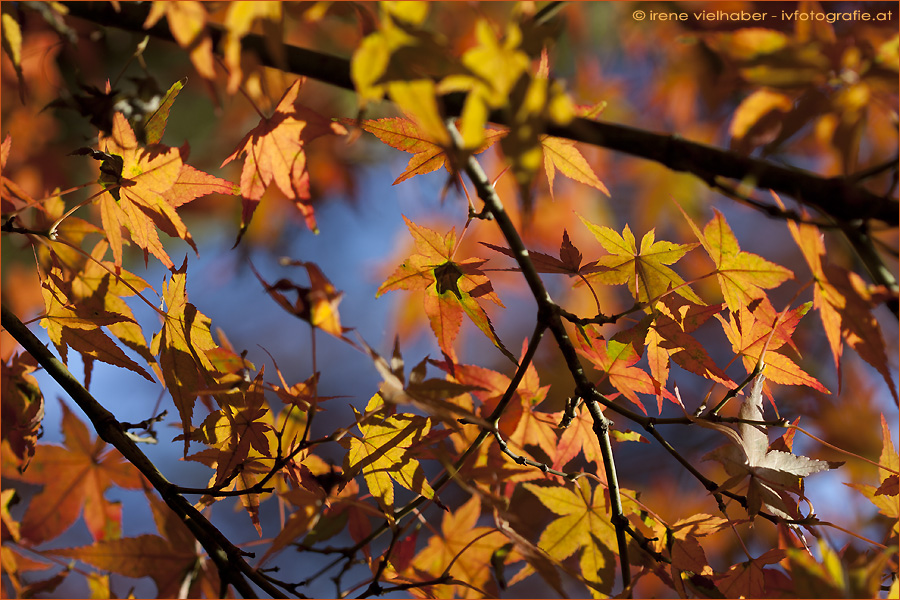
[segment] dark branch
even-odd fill
[[[204,548],[215,564],[223,580],[232,585],[245,599],[258,596],[247,581],[251,581],[273,597],[286,597],[262,577],[244,560],[242,551],[234,545],[192,505],[182,496],[176,492],[176,487],[165,478],[129,436],[115,416],[98,402],[69,371],[11,311],[2,305],[2,325],[19,344],[24,348],[69,395],[87,416],[100,438],[113,446],[144,475],[166,503],[181,519]]]
[[[750,184],[762,190],[770,189],[792,197],[804,204],[839,220],[877,219],[891,226],[897,226],[900,221],[900,204],[894,199],[880,196],[856,184],[852,178],[836,177],[826,178],[807,171],[741,155],[714,147],[686,140],[678,136],[655,133],[623,125],[577,118],[568,126],[548,126],[547,134],[590,144],[657,162],[675,171],[692,173],[707,182],[712,174]],[[148,30],[142,29],[150,6],[145,3],[120,3],[120,12],[116,12],[108,2],[63,2],[71,15],[105,26],[142,33],[174,42],[173,36],[164,20]],[[350,72],[350,60],[343,58],[285,44],[285,69],[289,72],[311,78],[346,90],[355,91]],[[267,50],[265,37],[250,33],[242,39],[242,47],[257,54],[264,66],[279,67]],[[444,107],[448,116],[459,116],[465,96],[459,94],[444,96]],[[209,26],[211,36],[217,49],[224,33],[221,28]],[[503,114],[496,112],[490,115],[491,122],[509,124]]]

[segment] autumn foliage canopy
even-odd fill
[[[3,2],[2,117],[2,596],[160,597],[898,597],[898,589],[898,227],[898,12],[896,3],[738,2],[380,2],[170,2]]]

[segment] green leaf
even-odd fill
[[[147,120],[144,126],[144,133],[146,144],[156,144],[161,142],[166,127],[170,109],[174,101],[178,94],[183,88],[187,80],[186,77],[173,84],[166,93],[159,107]]]

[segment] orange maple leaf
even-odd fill
[[[51,554],[76,559],[103,570],[134,578],[151,577],[157,586],[157,597],[163,598],[186,597],[217,597],[220,593],[220,582],[217,570],[209,560],[188,528],[170,508],[157,498],[148,496],[150,507],[160,535],[146,534],[135,537],[110,540],[100,540],[89,546],[49,550]],[[190,590],[184,589],[186,582]]]
[[[647,354],[654,382],[662,386],[667,382],[670,358],[686,370],[731,388],[735,387],[734,383],[715,363],[704,348],[690,333],[711,317],[722,309],[722,305],[703,306],[689,302],[681,297],[669,294],[663,297],[656,307],[657,311],[652,325],[648,330],[646,340]]]
[[[868,288],[858,275],[844,268],[825,261],[826,251],[822,234],[814,224],[788,221],[788,227],[794,240],[800,248],[815,281],[814,296],[814,306],[819,312],[838,372],[840,383],[840,360],[845,342],[882,375],[894,398],[898,398],[897,388],[891,375],[883,335],[877,320],[871,312],[879,300],[879,293]],[[776,195],[776,201],[782,206],[780,199]]]
[[[524,449],[526,445],[536,446],[549,456],[554,456],[557,451],[557,438],[555,424],[559,420],[556,415],[535,411],[536,407],[545,400],[550,386],[541,386],[538,374],[533,364],[530,364],[510,402],[500,416],[498,429],[503,437],[517,452]],[[481,401],[478,414],[486,420],[493,413],[510,384],[510,378],[496,371],[473,365],[449,365],[445,363],[438,363],[439,367],[451,374],[456,382],[474,388],[470,393]],[[522,348],[522,356],[526,352],[527,345],[525,341]]]
[[[432,172],[446,166],[451,170],[448,164],[446,150],[424,133],[412,119],[397,117],[363,121],[358,125],[363,129],[373,134],[384,143],[392,147],[412,154],[406,169],[392,184],[396,185],[415,176]],[[488,129],[485,132],[485,141],[473,153],[478,154],[486,150],[504,135],[504,131]],[[345,123],[356,122],[351,119],[344,119]]]
[[[273,182],[286,197],[292,200],[303,215],[310,230],[317,231],[314,212],[309,202],[309,174],[306,167],[306,144],[313,139],[329,133],[341,135],[348,133],[342,124],[324,118],[314,111],[300,105],[297,100],[303,80],[298,78],[286,91],[271,117],[263,117],[257,126],[246,135],[232,154],[223,161],[222,167],[240,157],[245,158],[240,183],[243,206],[241,233],[248,227],[253,214],[265,191]]]
[[[102,222],[112,249],[116,267],[121,268],[123,239],[121,232],[122,225],[128,230],[133,241],[144,250],[146,264],[149,251],[171,270],[174,264],[162,246],[156,230],[160,229],[170,236],[185,240],[196,251],[196,247],[185,225],[174,208],[202,196],[214,193],[235,194],[235,186],[230,182],[199,171],[184,164],[188,151],[187,145],[179,149],[157,144],[141,148],[131,126],[121,112],[113,115],[112,133],[109,137],[101,135],[99,143],[102,153],[82,148],[76,154],[89,154],[94,158],[102,161],[99,182],[106,190],[99,198]]]
[[[507,358],[516,363],[515,357],[507,350],[497,335],[486,313],[476,299],[484,298],[502,307],[502,303],[494,292],[489,279],[480,268],[487,260],[472,258],[459,262],[452,260],[456,247],[455,227],[443,237],[434,231],[417,225],[403,216],[415,241],[417,252],[406,259],[378,289],[376,298],[387,291],[400,289],[425,291],[425,310],[442,351],[456,363],[453,343],[457,336],[464,312]]]
[[[444,514],[440,534],[433,535],[429,540],[428,545],[420,551],[401,575],[410,576],[413,581],[437,578],[449,569],[450,576],[467,584],[454,586],[429,586],[425,589],[438,598],[471,598],[482,597],[477,588],[483,588],[490,597],[498,597],[499,591],[491,578],[490,559],[493,553],[509,540],[500,532],[490,527],[478,527],[477,523],[481,512],[480,496],[474,495],[457,510]]]
[[[732,345],[734,352],[741,356],[748,372],[753,370],[763,354],[762,359],[766,365],[765,372],[767,378],[776,383],[791,385],[805,385],[826,394],[830,393],[820,382],[804,371],[786,355],[775,351],[786,344],[796,349],[791,341],[791,337],[800,319],[811,307],[811,302],[778,316],[767,299],[741,307],[739,311],[731,313],[729,321],[720,315],[715,315]]]
[[[555,199],[553,190],[556,170],[573,180],[591,186],[610,197],[610,193],[608,189],[597,176],[590,165],[572,141],[567,139],[549,136],[541,136],[540,140],[545,170],[548,179],[551,198]]]
[[[102,331],[101,326],[110,326],[128,321],[135,325],[130,313],[121,313],[105,310],[105,299],[108,294],[109,288],[99,288],[90,296],[78,298],[74,292],[72,282],[65,281],[60,268],[54,265],[41,285],[45,304],[45,314],[41,322],[60,354],[63,361],[67,361],[67,348],[71,347],[82,355],[85,369],[85,385],[89,386],[94,359],[131,370],[152,381],[150,375],[134,361]]]
[[[730,310],[736,311],[756,300],[765,297],[764,289],[775,288],[785,281],[794,277],[790,270],[766,260],[760,256],[741,250],[735,236],[722,213],[714,209],[715,215],[702,232],[679,206],[688,223],[716,266],[716,273],[726,304]]]
[[[658,396],[658,407],[661,412],[662,397],[679,405],[677,398],[659,385],[645,370],[632,366],[640,360],[641,354],[631,340],[625,339],[627,332],[623,332],[606,341],[593,326],[585,330],[589,338],[579,337],[580,347],[575,349],[590,361],[595,368],[605,373],[600,381],[606,380],[646,414],[646,410],[635,392]]]
[[[210,482],[210,486],[228,485],[223,489],[234,489],[245,490],[254,486],[270,470],[264,461],[271,458],[277,443],[271,426],[263,420],[269,410],[266,406],[262,388],[263,369],[261,369],[243,397],[223,404],[221,409],[210,414],[199,427],[190,433],[189,440],[204,442],[209,448],[187,457],[217,470]],[[246,493],[239,497],[257,531],[261,535],[259,516],[259,493]],[[215,498],[204,496],[200,502],[213,503]],[[186,444],[189,438],[184,435]]]
[[[166,308],[163,328],[152,338],[150,351],[157,356],[161,377],[172,397],[181,418],[185,436],[190,432],[194,403],[199,391],[207,387],[215,370],[206,352],[217,348],[210,331],[211,320],[186,299],[186,274],[187,260],[163,287],[163,298]],[[184,453],[187,453],[189,441],[185,439]]]
[[[124,298],[132,296],[150,287],[146,281],[125,269],[120,269],[114,276],[115,268],[114,263],[103,260],[109,247],[107,240],[101,239],[91,252],[91,260],[86,262],[81,272],[74,275],[71,288],[77,299],[92,298],[107,312],[122,315],[123,319],[104,326],[123,344],[137,353],[150,364],[156,363],[150,352],[142,329],[135,319],[132,311]]]
[[[768,573],[781,573],[772,569],[767,569],[764,565],[776,564],[785,559],[787,552],[779,547],[766,552],[759,557],[734,565],[723,575],[716,580],[716,587],[726,597],[742,597],[747,598],[767,596],[766,578]]]
[[[125,460],[116,450],[107,448],[107,444],[99,438],[92,440],[88,428],[68,408],[65,403],[60,402],[62,410],[62,429],[64,436],[64,445],[38,444],[33,461],[24,473],[4,473],[4,475],[32,484],[45,485],[44,489],[32,498],[21,524],[21,537],[36,544],[56,538],[72,525],[84,507],[84,520],[94,540],[118,539],[121,535],[122,514],[120,502],[109,502],[103,495],[112,483],[127,489],[140,489],[143,479],[136,468]]]
[[[213,485],[219,485],[231,476],[251,455],[251,449],[255,451],[254,457],[262,456],[271,457],[270,445],[274,439],[270,438],[271,426],[260,420],[270,411],[265,407],[261,386],[263,370],[261,369],[244,398],[241,406],[226,405],[221,410],[211,413],[193,435],[191,439],[199,439],[212,448],[220,450],[216,460],[217,473]]]
[[[598,439],[593,430],[593,420],[586,410],[579,410],[572,421],[563,431],[559,439],[556,452],[551,456],[553,469],[563,470],[565,466],[581,452],[587,461],[596,463],[598,467],[603,465],[602,450]]]

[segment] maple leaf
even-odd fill
[[[534,409],[545,400],[550,386],[540,386],[539,377],[534,365],[530,363],[510,402],[499,418],[498,430],[507,442],[517,449],[524,449],[526,445],[537,446],[549,456],[555,455],[557,450],[557,439],[554,415],[538,412]],[[450,375],[454,381],[470,387],[472,395],[482,401],[477,413],[488,420],[509,387],[511,380],[507,376],[492,370],[472,365],[450,365],[446,363],[436,364]],[[521,348],[523,357],[528,345],[526,340]]]
[[[116,539],[121,536],[121,503],[109,501],[103,496],[112,483],[127,489],[140,489],[143,479],[137,469],[99,438],[92,440],[87,427],[60,401],[62,417],[63,446],[44,444],[37,445],[34,457],[27,470],[22,473],[3,473],[9,477],[33,484],[44,485],[44,489],[32,498],[21,524],[21,537],[35,544],[56,538],[72,525],[84,508],[84,520],[94,540]]]
[[[674,361],[684,369],[733,389],[737,385],[717,366],[705,349],[690,333],[722,309],[722,305],[706,306],[695,304],[674,295],[666,295],[657,304],[652,326],[648,329],[645,341],[653,383],[663,387],[668,378],[670,360]]]
[[[777,564],[786,557],[786,550],[776,548],[766,552],[760,556],[734,565],[723,575],[716,579],[717,588],[723,593],[725,598],[760,598],[767,597],[766,590],[766,572],[773,569],[766,569],[764,565]]]
[[[896,401],[898,397],[897,388],[891,375],[883,335],[877,320],[871,312],[877,302],[877,295],[870,290],[858,275],[840,266],[829,264],[824,260],[826,251],[822,234],[816,226],[810,223],[798,223],[788,220],[788,227],[794,240],[800,248],[815,281],[814,296],[814,306],[819,312],[838,372],[840,385],[840,363],[844,340],[867,362],[875,368],[882,376]],[[782,206],[780,199],[776,196],[776,201]]]
[[[799,519],[796,503],[790,494],[802,495],[802,479],[811,474],[837,467],[836,464],[808,458],[779,450],[770,450],[766,429],[762,426],[739,422],[736,430],[724,425],[713,424],[717,430],[727,435],[733,443],[706,454],[703,460],[715,460],[722,463],[730,478],[719,487],[724,490],[730,489],[749,478],[747,497],[747,511],[751,518],[756,516],[762,508],[783,519]],[[749,421],[763,421],[762,393],[765,375],[758,374],[749,395],[745,397],[739,412],[739,418]]]
[[[889,425],[882,413],[881,418],[882,438],[882,449],[879,459],[878,480],[881,484],[877,486],[852,483],[844,483],[857,490],[878,508],[880,513],[897,524],[900,517],[900,488],[898,484],[900,465],[900,456],[894,446]],[[894,532],[896,536],[898,527],[895,523]]]
[[[62,270],[55,265],[41,284],[45,307],[45,313],[40,325],[47,330],[48,336],[56,347],[64,363],[67,361],[67,348],[71,347],[83,356],[85,369],[85,385],[89,386],[93,359],[128,369],[151,381],[150,375],[107,336],[100,327],[105,325],[110,326],[127,320],[136,325],[128,310],[126,314],[108,311],[105,307],[108,289],[97,287],[89,297],[78,298],[73,290],[72,282],[64,280]]]
[[[585,410],[579,410],[572,421],[563,431],[559,438],[556,451],[552,456],[552,468],[559,470],[563,470],[565,466],[581,452],[586,460],[595,463],[599,467],[603,465],[602,451],[599,441],[593,429],[593,420]]]
[[[602,272],[591,274],[587,279],[599,281],[605,284],[627,284],[629,290],[638,302],[647,302],[664,294],[671,288],[680,295],[699,304],[703,304],[702,300],[686,285],[683,279],[667,266],[678,261],[698,244],[676,244],[664,241],[655,241],[655,230],[650,231],[642,238],[640,250],[636,245],[636,241],[628,225],[626,225],[621,236],[609,227],[595,225],[579,215],[581,220],[609,254],[600,258],[596,265],[607,268]]]
[[[303,80],[298,78],[285,92],[271,117],[263,117],[258,125],[246,135],[232,154],[223,161],[222,167],[240,157],[244,158],[240,186],[243,203],[241,234],[247,229],[253,214],[265,191],[273,183],[287,198],[292,200],[303,215],[310,230],[317,231],[314,211],[308,201],[311,197],[309,191],[309,174],[306,167],[306,144],[314,139],[328,133],[341,135],[347,133],[343,125],[329,120],[298,103],[298,96]]]
[[[594,187],[610,197],[609,190],[598,178],[589,164],[575,145],[574,141],[563,138],[541,135],[540,141],[546,175],[547,175],[551,199],[555,200],[554,189],[555,174],[557,169],[566,176],[576,181]],[[599,114],[605,107],[605,103],[601,103],[595,106],[572,106],[575,115],[587,118],[592,118]],[[542,80],[549,79],[549,57],[546,47],[542,51],[537,73],[537,77]]]
[[[417,175],[426,174],[446,166],[448,171],[452,171],[445,148],[437,144],[432,138],[428,137],[411,118],[394,117],[360,122],[359,127],[373,134],[382,142],[392,147],[412,154],[406,169],[391,185],[396,185]],[[478,154],[486,150],[506,133],[499,130],[487,129],[484,143],[473,152]],[[355,123],[354,119],[343,119],[344,123]]]
[[[260,564],[264,564],[269,558],[277,554],[292,542],[300,538],[312,529],[319,522],[321,500],[312,493],[304,489],[294,489],[280,496],[296,505],[296,510],[292,512],[260,560]]]
[[[220,583],[217,569],[206,556],[196,539],[188,528],[172,510],[159,499],[148,496],[153,517],[160,535],[149,534],[113,540],[100,540],[89,546],[48,550],[50,554],[79,560],[102,570],[134,578],[151,577],[156,585],[158,597],[217,597],[220,592]]]
[[[425,310],[441,349],[452,361],[456,363],[453,343],[457,336],[463,311],[508,359],[516,363],[515,357],[507,350],[497,335],[486,313],[477,300],[482,298],[492,301],[500,307],[504,306],[493,290],[490,281],[480,268],[487,260],[472,258],[459,262],[453,260],[456,244],[455,228],[442,237],[433,230],[417,225],[404,216],[405,221],[414,240],[417,252],[408,257],[379,287],[375,297],[392,290],[425,290],[424,302]]]
[[[124,299],[137,294],[150,287],[146,281],[125,269],[121,269],[116,274],[114,263],[102,260],[110,246],[105,239],[99,241],[91,252],[91,260],[87,261],[81,271],[75,275],[71,283],[71,289],[77,302],[84,302],[87,298],[89,304],[99,306],[100,310],[123,316],[121,320],[105,324],[106,329],[111,333],[123,344],[138,354],[149,363],[154,363],[155,359],[150,351],[142,329],[135,319],[132,310]]]
[[[575,145],[575,141],[549,136],[542,136],[540,141],[543,154],[544,165],[548,180],[551,198],[555,199],[553,190],[556,170],[573,180],[594,187],[610,197],[609,190],[598,178],[589,164]]]
[[[0,396],[3,400],[0,406],[0,428],[3,447],[10,450],[18,471],[22,472],[27,468],[35,453],[37,441],[41,431],[41,424],[44,414],[44,399],[37,381],[32,374],[37,369],[37,362],[30,354],[20,353],[11,357],[9,363],[3,362],[0,366]],[[8,456],[4,449],[4,457]]]
[[[113,116],[112,132],[110,136],[100,135],[99,146],[104,150],[99,152],[86,148],[78,149],[72,154],[87,154],[101,162],[99,182],[107,190],[99,198],[102,222],[112,249],[116,266],[120,269],[122,262],[122,244],[121,226],[127,228],[133,241],[145,251],[145,264],[149,251],[169,268],[175,267],[162,245],[156,231],[157,227],[170,236],[185,240],[196,252],[196,247],[186,227],[174,208],[199,197],[213,193],[235,194],[235,187],[232,183],[194,169],[184,164],[188,151],[187,145],[180,149],[154,144],[142,149],[132,128],[122,113],[116,112]],[[164,121],[154,124],[154,131],[160,132],[165,125]]]
[[[429,538],[427,546],[420,551],[401,575],[413,573],[412,581],[432,579],[440,576],[448,570],[451,577],[468,585],[438,585],[425,587],[435,598],[479,598],[484,596],[477,589],[484,589],[490,597],[498,597],[499,592],[491,578],[490,559],[494,552],[508,541],[504,535],[493,528],[477,526],[481,511],[481,500],[478,495],[474,495],[457,509],[445,513],[441,525],[441,532]]]
[[[658,396],[660,411],[663,397],[677,404],[677,398],[658,384],[645,370],[632,366],[641,359],[640,353],[631,340],[627,339],[628,335],[621,332],[607,342],[595,327],[585,329],[588,338],[579,337],[579,347],[575,349],[591,362],[596,369],[605,373],[598,383],[606,380],[646,414],[646,408],[637,396],[636,392]]]
[[[169,281],[163,285],[163,299],[166,309],[163,327],[152,339],[150,350],[157,357],[162,379],[169,390],[181,418],[185,436],[183,453],[187,453],[189,442],[187,438],[190,431],[194,402],[200,390],[211,382],[214,367],[205,353],[217,347],[210,333],[211,320],[186,299],[186,277],[187,259],[181,268],[173,273]]]
[[[263,462],[272,457],[277,444],[272,427],[261,419],[270,411],[265,405],[262,387],[262,368],[241,398],[224,404],[220,410],[210,413],[200,426],[184,437],[185,441],[198,441],[210,447],[186,458],[205,464],[216,471],[209,483],[210,487],[243,490],[253,487],[270,469]],[[239,498],[257,531],[261,536],[261,527],[259,519],[259,493],[244,493]],[[202,496],[201,503],[211,504],[219,498],[210,496]]]
[[[660,528],[658,539],[665,542],[659,544],[661,550],[669,552],[673,570],[691,573],[704,577],[714,576],[714,572],[698,539],[711,534],[729,526],[728,520],[706,514],[696,514],[680,520],[668,526],[661,524],[655,524]]]
[[[558,258],[532,250],[528,250],[528,256],[538,273],[556,273],[579,277],[586,282],[585,276],[592,273],[607,271],[608,267],[599,266],[595,261],[585,265],[581,265],[583,257],[581,252],[571,241],[566,230],[564,230]],[[515,258],[515,255],[511,249],[484,242],[479,243],[511,258]],[[520,271],[519,267],[508,270]]]
[[[538,541],[538,547],[556,561],[561,562],[581,550],[579,562],[582,576],[595,598],[612,590],[617,545],[615,529],[610,520],[602,486],[597,486],[592,490],[587,478],[582,478],[574,483],[574,490],[564,486],[547,487],[524,483],[523,487],[536,496],[542,504],[558,517],[545,528]]]
[[[310,280],[310,287],[299,286],[287,279],[283,278],[270,285],[263,279],[251,264],[251,268],[270,296],[286,311],[336,337],[344,339],[343,334],[346,330],[340,326],[340,319],[337,307],[343,295],[332,284],[315,263],[282,259],[281,264],[305,267]],[[297,291],[297,300],[292,304],[280,291]]]
[[[307,410],[318,401],[332,399],[337,397],[323,397],[318,395],[317,390],[319,374],[317,373],[311,376],[305,381],[289,386],[278,369],[276,364],[276,369],[282,386],[273,385],[272,390],[286,406],[294,405],[303,410]]]
[[[418,461],[409,455],[409,449],[427,435],[431,427],[430,419],[416,415],[406,414],[385,416],[377,412],[379,408],[385,406],[383,399],[377,394],[370,399],[365,411],[370,416],[362,418],[361,413],[356,412],[360,436],[350,438],[349,451],[345,458],[343,469],[347,480],[362,472],[370,491],[390,520],[394,509],[394,482],[411,491],[432,500],[437,501],[434,491],[428,482],[424,472]]]
[[[238,464],[231,472],[230,477],[226,478],[225,485],[218,488],[222,491],[238,491],[241,504],[247,513],[258,535],[262,536],[261,524],[259,516],[260,494],[256,492],[250,492],[271,470],[271,460],[265,459],[260,459],[258,455],[251,455]],[[223,452],[218,449],[210,448],[186,457],[186,459],[201,463],[219,472],[219,465],[221,460],[228,460],[232,459],[232,453],[228,451]],[[200,498],[199,503],[203,505],[210,505],[220,500],[221,496],[205,495]],[[213,475],[208,484],[212,488],[218,475]]]
[[[272,457],[271,447],[275,445],[274,438],[270,436],[273,428],[260,420],[270,411],[264,405],[262,386],[263,367],[259,372],[238,404],[225,404],[219,411],[210,413],[199,428],[191,433],[191,439],[199,441],[219,451],[215,459],[217,472],[213,484],[218,486],[240,469],[243,464],[250,458],[251,449],[256,451],[256,456]]]
[[[748,305],[753,301],[765,297],[764,289],[775,288],[785,281],[794,277],[790,270],[766,260],[758,255],[740,250],[736,237],[721,212],[714,208],[715,215],[701,232],[683,209],[678,206],[694,233],[715,264],[717,278],[726,304],[730,310],[737,311],[740,307]]]
[[[729,321],[719,314],[715,315],[730,342],[735,353],[741,356],[748,372],[752,370],[762,357],[766,365],[767,377],[775,383],[791,385],[805,385],[826,394],[831,393],[819,381],[804,371],[786,355],[775,351],[787,343],[793,347],[791,337],[800,319],[809,309],[812,304],[808,303],[783,314],[776,314],[768,300],[764,299],[747,306],[742,306],[738,312],[731,312]]]
[[[569,598],[564,590],[559,572],[548,555],[532,542],[514,530],[506,519],[495,509],[493,514],[496,527],[511,541],[492,555],[492,567],[501,589],[505,589],[528,577],[532,572],[536,572],[550,585],[560,598]],[[514,548],[518,554],[527,561],[527,566],[519,571],[505,586],[502,577],[503,568],[507,560],[511,561],[517,558],[516,554],[511,553],[504,557],[504,550],[508,552]]]

